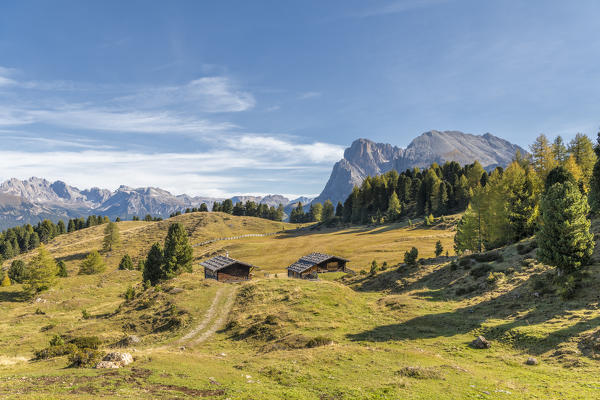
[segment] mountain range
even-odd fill
[[[283,203],[287,215],[300,202],[306,205],[313,201],[322,203],[328,199],[334,202],[344,201],[355,185],[360,185],[366,177],[384,173],[393,169],[400,171],[415,167],[425,168],[434,162],[441,163],[452,160],[464,165],[477,160],[488,170],[498,166],[507,166],[517,150],[525,154],[525,150],[505,140],[489,134],[475,135],[454,131],[429,131],[416,138],[404,149],[390,144],[376,143],[366,139],[357,139],[344,153],[344,158],[335,164],[330,177],[322,193],[315,199],[304,197],[291,200],[281,195],[253,196],[236,196],[230,199],[235,203],[249,201],[275,206]],[[213,203],[225,199],[199,196],[174,195],[165,190],[153,187],[135,188],[122,186],[113,191],[96,187],[82,190],[60,181],[51,182],[45,179],[33,177],[27,180],[10,179],[0,184],[0,229],[27,223],[34,224],[46,218],[54,221],[87,216],[92,214],[105,215],[111,218],[131,219],[134,215],[142,217],[148,214],[165,218],[174,212],[200,206],[204,202],[211,209]]]
[[[353,142],[351,146],[345,150],[343,159],[335,164],[327,184],[319,196],[312,201],[322,203],[329,199],[335,204],[339,201],[343,202],[351,192],[354,186],[359,186],[367,176],[374,176],[393,170],[401,172],[414,167],[425,168],[435,162],[441,164],[447,161],[455,161],[463,165],[472,163],[477,159],[487,171],[499,166],[505,166],[509,164],[517,151],[527,154],[524,149],[505,140],[488,133],[481,135],[468,134],[457,131],[440,131],[432,130],[422,134],[410,142],[406,148],[401,148],[390,144],[376,143],[367,139],[359,139]]]

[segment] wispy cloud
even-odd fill
[[[386,3],[382,2],[375,2],[370,4],[377,4],[372,7],[363,10],[349,15],[351,17],[361,18],[395,14],[406,12],[415,9],[422,8],[446,2],[449,0],[398,0]]]
[[[176,193],[217,196],[239,194],[243,187],[270,187],[274,190],[287,184],[291,176],[311,174],[316,170],[326,172],[331,168],[331,163],[340,158],[341,150],[339,146],[322,143],[300,144],[272,137],[240,136],[234,140],[226,141],[219,148],[204,152],[192,153],[146,153],[105,150],[27,152],[23,151],[0,151],[0,171],[10,171],[10,175],[1,178],[17,177],[22,179],[42,174],[48,179],[61,179],[80,188],[89,187],[92,181],[94,185],[114,189],[121,184],[132,186],[158,186]]]
[[[323,94],[321,92],[311,91],[307,92],[305,92],[300,94],[298,97],[301,100],[309,99],[312,98],[319,97]]]

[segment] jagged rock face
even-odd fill
[[[400,172],[413,167],[425,168],[435,162],[440,164],[449,161],[456,161],[462,165],[469,164],[477,160],[488,170],[498,166],[506,166],[518,150],[525,154],[525,150],[505,140],[487,133],[483,135],[475,135],[454,131],[429,131],[416,138],[404,149],[389,144],[375,143],[366,139],[358,139],[344,152],[344,158],[335,164],[330,177],[322,193],[312,201],[322,203],[328,199],[335,204],[339,201],[343,202],[351,192],[354,186],[359,186],[367,176],[372,176],[387,172],[394,169]]]

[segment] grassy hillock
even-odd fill
[[[550,279],[553,269],[535,261],[535,243],[530,239],[484,255],[458,259],[432,258],[437,239],[450,250],[454,233],[452,222],[431,227],[410,227],[400,224],[371,227],[307,227],[296,231],[295,225],[215,213],[192,213],[159,222],[120,222],[122,245],[105,258],[107,271],[96,275],[77,275],[78,265],[89,251],[100,248],[103,227],[95,227],[58,237],[47,246],[53,256],[66,261],[70,275],[32,301],[22,298],[20,285],[0,288],[0,395],[4,398],[179,398],[200,397],[222,399],[334,399],[595,398],[599,396],[600,316],[599,299],[600,264],[591,265],[585,284],[574,298],[566,301],[556,294]],[[120,257],[127,252],[136,262],[155,241],[163,242],[170,221],[183,222],[193,243],[253,233],[283,232],[276,235],[219,241],[194,247],[195,269],[158,286],[144,290],[140,283],[142,272],[117,270]],[[62,335],[68,340],[84,336],[98,336],[101,351],[109,351],[127,335],[136,335],[141,342],[124,346],[134,357],[134,363],[117,371],[70,367],[66,356],[33,361],[35,351],[46,347],[53,336]],[[326,274],[317,282],[286,279],[285,266],[312,250],[332,253],[348,258],[352,269],[369,271],[370,261],[387,262],[387,269],[353,275]],[[252,282],[230,285],[204,279],[196,261],[223,251],[261,267]],[[402,264],[404,252],[415,245],[424,259],[416,267]],[[491,349],[478,350],[468,345],[479,334],[491,341]],[[526,365],[525,360],[534,357],[538,365]],[[123,297],[129,286],[136,293]]]

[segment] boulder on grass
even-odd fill
[[[537,359],[533,357],[529,357],[526,361],[525,364],[528,365],[537,365],[538,363]]]
[[[138,336],[134,335],[130,335],[123,338],[116,343],[113,347],[119,347],[123,348],[127,347],[131,347],[141,342],[141,340]]]
[[[106,355],[101,362],[96,365],[96,368],[119,368],[129,364],[133,362],[133,358],[130,353],[112,352]]]
[[[491,347],[491,343],[486,339],[482,336],[481,335],[474,339],[471,343],[471,347],[477,349],[487,349]]]

